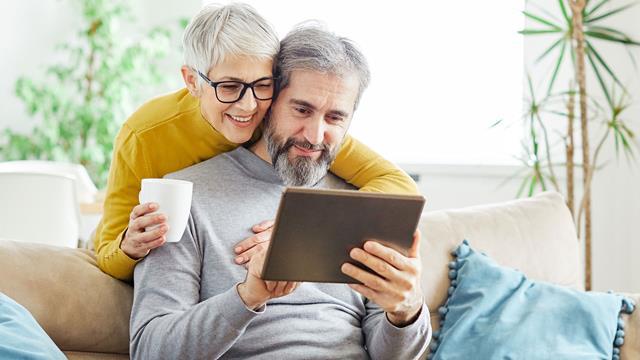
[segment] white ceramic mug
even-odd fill
[[[151,202],[156,202],[159,206],[157,213],[161,213],[166,215],[169,228],[166,238],[166,242],[178,242],[181,238],[185,230],[189,216],[192,198],[193,183],[188,181],[169,179],[164,179],[151,178],[142,180],[141,189],[139,196],[140,204]],[[150,227],[145,230],[153,229]]]

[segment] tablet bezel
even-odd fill
[[[391,220],[385,219],[387,226],[383,226],[384,221],[377,221],[373,224],[367,223],[368,230],[378,234],[398,231],[388,238],[396,237],[397,241],[390,242],[386,239],[375,239],[406,255],[412,241],[412,236],[418,226],[419,220],[425,204],[425,197],[418,195],[403,195],[365,192],[346,190],[288,187],[283,191],[277,213],[273,230],[261,273],[264,280],[281,281],[295,281],[341,283],[357,283],[357,281],[341,273],[339,269],[325,267],[325,263],[318,264],[315,257],[306,257],[306,264],[315,264],[313,269],[306,269],[299,258],[293,260],[299,264],[292,264],[284,254],[273,254],[281,248],[295,249],[291,252],[300,252],[299,247],[306,243],[291,242],[304,240],[291,240],[286,238],[291,232],[300,231],[295,229],[298,223],[307,224],[316,220],[313,210],[326,212],[333,209],[336,213],[324,213],[322,217],[340,216],[346,210],[334,208],[339,205],[349,207],[353,210],[360,209],[359,214],[351,213],[347,216],[356,216],[371,213],[380,220],[383,205],[395,210],[396,214],[385,214]],[[367,270],[363,265],[352,260],[347,254],[352,247],[362,247],[366,239],[355,239],[350,236],[348,240],[343,238],[330,243],[330,249],[321,248],[316,254],[321,253],[326,250],[332,254],[324,254],[329,260],[329,266],[339,258]],[[289,202],[305,201],[316,204],[324,201],[323,209],[309,209],[311,214],[305,212],[305,208],[295,214],[309,217],[300,219],[294,223],[288,219],[283,219],[283,212],[292,210],[286,208],[292,206]],[[360,229],[346,228],[346,232],[360,234],[367,230],[362,229],[364,219],[357,219],[352,222],[361,224]],[[315,234],[306,238],[326,238],[331,231],[339,230],[334,227],[324,233]],[[342,219],[334,219],[334,223],[343,230],[347,226]],[[299,210],[300,203],[293,203],[293,208]],[[299,275],[290,274],[292,266]],[[316,227],[313,231],[323,231],[322,227]],[[318,243],[308,243],[307,246],[314,247]],[[362,206],[368,206],[367,210],[362,210]],[[399,219],[398,216],[407,216]]]

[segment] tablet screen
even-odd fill
[[[287,188],[283,193],[261,277],[266,280],[349,283],[358,282],[344,274],[339,270],[344,262],[350,262],[363,268],[364,266],[353,261],[348,254],[355,247],[362,247],[365,241],[374,239],[406,255],[412,244],[413,236],[418,224],[425,200],[422,196],[381,194],[346,190],[334,190],[299,188]]]

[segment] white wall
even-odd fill
[[[16,130],[23,131],[31,128],[34,124],[26,114],[21,102],[14,96],[14,85],[17,77],[23,74],[32,74],[41,69],[46,60],[52,58],[51,53],[55,45],[72,34],[79,24],[68,3],[55,0],[27,0],[23,1],[0,1],[0,44],[3,54],[0,58],[0,66],[3,70],[0,74],[0,107],[2,111],[0,118],[0,129],[10,126]]]
[[[73,40],[80,24],[75,1],[47,0],[22,0],[20,1],[0,1],[0,46],[3,54],[0,58],[0,94],[0,130],[9,127],[17,131],[25,131],[38,123],[28,116],[22,103],[14,95],[15,80],[22,74],[34,79],[43,74],[45,68],[56,60],[55,45]],[[129,28],[146,31],[154,26],[173,24],[180,17],[191,17],[201,7],[201,1],[197,0],[169,1],[138,0],[129,2],[137,19],[134,24],[123,24],[123,28]],[[182,57],[177,47],[175,57],[164,62],[165,71],[170,74],[173,87],[180,86],[181,78],[179,69]],[[164,87],[151,92],[170,91],[170,88]]]
[[[515,119],[519,117],[521,96],[517,90],[521,82],[522,42],[517,32],[521,28],[523,0],[513,0],[506,2],[485,2],[469,0],[461,2],[440,2],[436,5],[426,1],[398,0],[393,2],[328,0],[316,1],[282,0],[275,1],[255,0],[242,0],[252,5],[272,24],[281,38],[295,25],[305,20],[314,19],[324,22],[330,30],[353,40],[367,57],[372,76],[371,81],[354,116],[350,130],[353,135],[388,158],[403,163],[437,163],[514,164],[509,152],[519,150],[519,129],[515,127],[493,131],[487,131],[498,119]],[[493,12],[491,21],[477,14]],[[227,3],[234,0],[205,0],[204,2]],[[442,133],[453,134],[443,138]]]
[[[594,186],[593,212],[594,222],[593,236],[595,240],[593,248],[594,258],[594,286],[598,289],[623,289],[640,293],[640,262],[636,259],[640,252],[640,175],[640,153],[636,147],[637,160],[630,164],[623,157],[616,162],[613,142],[609,142],[603,158],[611,160],[603,170],[597,174]],[[640,135],[640,71],[633,69],[625,51],[615,47],[601,47],[608,58],[612,58],[611,66],[622,70],[618,75],[623,83],[627,85],[634,103],[623,118],[627,120],[636,135]],[[636,40],[640,39],[640,7],[636,6],[615,19],[611,24],[631,35]],[[640,58],[640,46],[635,49],[636,58]],[[590,78],[592,85],[596,79]]]
[[[457,208],[513,200],[516,196],[519,183],[519,179],[507,180],[520,169],[516,166],[502,165],[484,165],[440,164],[402,164],[403,169],[413,175],[419,175],[418,184],[421,192],[426,198],[425,212],[453,208]]]

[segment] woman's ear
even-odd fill
[[[186,87],[192,96],[196,97],[200,97],[200,93],[198,83],[197,73],[189,67],[184,64],[181,68],[181,73]]]

